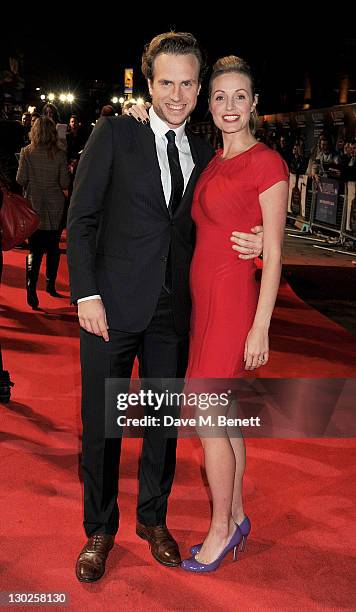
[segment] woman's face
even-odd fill
[[[350,142],[346,142],[344,148],[344,154],[348,156],[351,156],[352,144]]]
[[[229,134],[238,132],[249,131],[249,124],[251,112],[256,107],[256,101],[253,99],[250,79],[246,75],[238,73],[226,73],[215,78],[212,82],[210,101],[210,110],[212,114],[215,125],[225,133]]]

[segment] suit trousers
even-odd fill
[[[88,537],[98,533],[115,534],[119,526],[118,486],[121,438],[105,438],[105,378],[130,378],[135,357],[139,358],[140,377],[145,378],[184,378],[188,355],[188,334],[180,335],[175,331],[170,296],[163,288],[154,314],[147,328],[141,332],[131,333],[109,329],[109,342],[105,342],[102,338],[81,329],[82,403],[82,417],[83,429],[81,465],[84,483],[84,527]],[[164,525],[166,521],[167,503],[174,476],[176,460],[176,437],[167,437],[161,428],[147,427],[144,434],[139,472],[139,489],[137,507],[137,520],[148,526]]]

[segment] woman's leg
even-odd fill
[[[231,511],[234,520],[236,524],[240,524],[243,520],[245,516],[243,505],[243,479],[246,463],[246,451],[244,439],[240,427],[237,425],[231,427],[227,427],[227,432],[234,454],[236,464],[234,482],[234,487]],[[235,419],[238,417],[237,408],[237,402],[234,398],[229,407],[227,417],[231,419]]]
[[[227,435],[224,437],[202,437],[201,440],[204,450],[205,460],[205,469],[211,493],[213,508],[210,528],[200,551],[196,556],[197,560],[203,563],[211,563],[219,556],[230,540],[236,528],[231,513],[235,473],[235,457],[232,446]]]
[[[44,248],[44,230],[36,230],[29,239],[29,254],[26,258],[26,276],[27,298],[27,302],[33,309],[37,309],[39,303],[36,290],[37,288],[37,284]]]
[[[48,293],[55,297],[58,296],[55,287],[55,283],[57,276],[60,259],[60,251],[59,247],[60,237],[60,230],[49,230],[47,233],[47,242],[46,246],[47,250],[46,265],[46,289]]]
[[[246,462],[246,454],[245,443],[243,437],[231,437],[230,442],[234,453],[236,465],[235,472],[233,496],[232,500],[231,513],[236,524],[240,524],[243,520],[245,516],[243,505],[243,479]]]

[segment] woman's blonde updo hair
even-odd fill
[[[251,88],[252,98],[254,100],[256,93],[254,79],[251,69],[247,62],[238,56],[231,55],[220,58],[216,61],[213,67],[209,82],[209,99],[211,98],[212,86],[214,79],[224,74],[231,73],[237,73],[246,76],[249,80]],[[255,132],[257,123],[257,112],[255,107],[251,113],[249,126],[252,134]]]

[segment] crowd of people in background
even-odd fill
[[[329,135],[323,132],[318,139],[310,154],[306,155],[304,149],[304,143],[302,139],[296,138],[289,143],[286,137],[282,135],[277,139],[273,136],[267,139],[266,143],[273,149],[278,151],[288,164],[290,171],[294,174],[306,174],[317,180],[321,177],[338,178],[344,181],[354,181],[356,178],[356,141],[348,140],[341,136],[337,139],[335,145]]]

